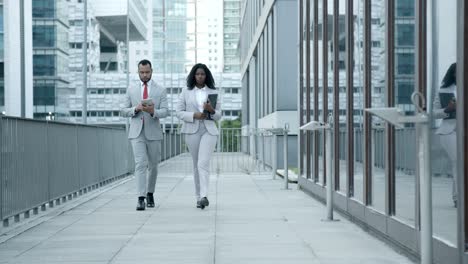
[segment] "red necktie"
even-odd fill
[[[147,99],[148,97],[148,95],[147,82],[144,82],[144,88],[143,95],[143,99]]]
[[[148,97],[148,95],[147,82],[144,82],[144,88],[143,95],[143,99],[147,99]],[[143,115],[142,119],[143,125],[144,123],[144,117]]]

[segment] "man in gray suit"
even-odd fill
[[[145,210],[145,196],[146,198],[148,207],[155,207],[153,192],[154,194],[157,175],[157,167],[160,159],[161,143],[163,136],[160,123],[160,119],[168,116],[168,108],[166,90],[151,80],[152,72],[151,62],[147,60],[141,60],[138,65],[138,70],[140,81],[129,86],[121,106],[121,112],[124,117],[131,117],[128,137],[132,145],[135,162],[135,175],[137,182],[138,201],[136,210]]]

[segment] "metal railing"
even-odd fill
[[[243,141],[248,140],[248,137],[242,135],[241,128],[221,128],[216,148],[210,163],[210,172],[215,173],[244,172],[249,173],[257,169],[258,162],[243,151]],[[164,133],[164,141],[162,149],[163,154],[162,157],[173,158],[167,161],[177,163],[175,170],[173,165],[171,166],[171,173],[178,173],[191,174],[193,171],[193,163],[185,141],[185,136],[180,133],[180,129],[176,130],[169,130]],[[166,172],[164,162],[160,167],[160,172]]]
[[[12,217],[16,223],[21,217],[29,218],[31,212],[35,214],[107,184],[133,173],[134,163],[132,150],[125,129],[25,119],[1,116],[0,124],[0,218],[7,227]],[[211,164],[211,173],[236,173],[240,172],[249,173],[266,169],[264,165],[272,162],[272,133],[262,135],[263,144],[262,157],[247,155],[249,137],[261,137],[258,133],[243,135],[240,128],[222,128]],[[170,173],[193,173],[192,160],[185,143],[184,136],[177,130],[164,131],[161,149],[161,161],[174,162],[178,165],[175,171],[173,166]],[[160,171],[164,172],[164,162],[160,165]]]
[[[126,176],[132,166],[132,158],[126,134],[124,129],[81,125],[76,124],[41,121],[2,116],[0,120],[0,218],[7,227],[9,223],[9,218],[14,217],[15,222],[19,221],[20,214],[24,213],[24,217],[28,219],[31,209],[36,214],[47,207],[52,207],[117,179]]]

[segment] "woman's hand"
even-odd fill
[[[194,119],[201,120],[206,119],[206,115],[205,113],[195,112],[193,116]]]
[[[215,112],[214,108],[212,106],[208,100],[205,104],[204,102],[203,109],[206,110],[212,114],[216,113]]]
[[[445,113],[449,113],[457,111],[456,110],[456,104],[455,100],[451,100],[448,104],[446,108],[444,110]]]

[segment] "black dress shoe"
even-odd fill
[[[147,198],[147,206],[148,208],[152,207],[151,208],[155,207],[154,197],[152,193],[148,193]]]
[[[198,208],[202,208],[200,201],[197,201],[197,203],[196,207]]]
[[[200,203],[203,209],[205,206],[209,206],[209,202],[207,198],[205,197],[203,197],[200,201]]]
[[[138,201],[137,205],[136,210],[140,211],[141,210],[145,210],[145,203],[144,199],[139,198]]]

